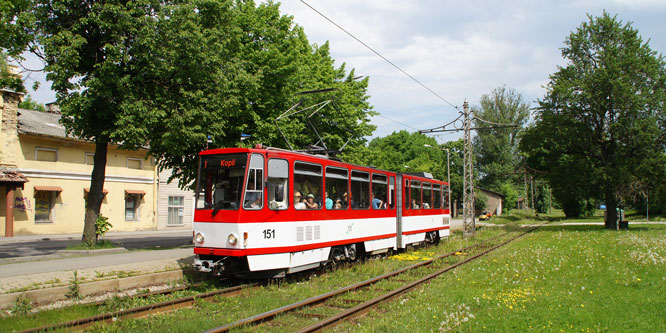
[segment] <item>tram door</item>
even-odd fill
[[[395,207],[395,178],[392,176],[390,176],[389,181],[389,196],[388,200],[389,208],[392,209]]]
[[[403,177],[402,174],[398,174],[397,177],[398,186],[397,193],[397,199],[396,222],[396,250],[402,248],[403,244],[402,243],[402,224],[403,204],[399,204],[404,200],[402,199],[405,194],[402,190],[401,185],[403,181]],[[408,195],[405,200],[406,205],[408,201]],[[391,181],[390,184],[393,185],[393,181]],[[391,193],[395,192],[391,189]],[[390,196],[393,198],[393,195]],[[404,181],[407,182],[407,180]]]

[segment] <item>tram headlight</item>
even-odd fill
[[[200,245],[204,243],[205,239],[203,233],[199,232],[198,231],[194,237],[194,239],[195,243]]]
[[[238,241],[238,237],[234,234],[229,234],[228,239],[228,243],[232,245],[236,245],[237,241]]]

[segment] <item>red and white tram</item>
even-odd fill
[[[450,216],[448,183],[429,178],[374,169],[345,163],[314,155],[258,146],[254,149],[240,148],[213,149],[201,152],[194,219],[195,268],[221,276],[248,277],[278,277],[336,261],[353,260],[362,255],[383,253],[406,248],[410,244],[439,241],[441,237],[448,236]]]

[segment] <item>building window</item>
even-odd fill
[[[135,194],[126,194],[125,199],[125,221],[138,221],[138,208],[140,203],[139,200],[140,200],[139,195]]]
[[[93,153],[85,153],[85,164],[90,165],[94,165],[94,158],[95,154]]]
[[[55,199],[58,192],[52,191],[43,191],[39,190],[35,192],[35,223],[52,223],[54,220],[54,216]]]
[[[58,151],[57,149],[36,147],[38,148],[35,148],[35,160],[39,161],[43,161],[56,162],[58,159]]]
[[[127,158],[127,168],[134,169],[142,169],[142,160],[137,158]]]
[[[184,205],[184,196],[168,196],[168,214],[167,225],[183,225]]]

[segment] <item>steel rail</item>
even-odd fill
[[[105,313],[85,318],[78,319],[66,322],[19,331],[21,333],[27,333],[49,331],[65,328],[69,329],[76,328],[84,328],[98,322],[107,321],[111,321],[115,318],[138,318],[151,314],[173,310],[190,306],[200,299],[208,299],[220,295],[232,295],[238,293],[243,289],[255,286],[258,284],[251,284],[226,288],[209,292],[156,303],[119,311]]]
[[[360,304],[341,313],[316,323],[300,330],[297,332],[312,332],[321,330],[335,325],[338,321],[349,318],[366,311],[370,308],[382,302],[393,298],[409,291],[424,283],[428,282],[438,276],[481,257],[496,249],[501,247],[517,239],[538,228],[539,227],[535,227],[527,231],[498,244],[488,249],[442,269],[418,280],[405,285],[364,303]]]
[[[318,304],[334,296],[350,291],[365,287],[380,281],[403,273],[410,270],[423,266],[429,265],[437,260],[449,257],[472,248],[480,246],[492,240],[510,233],[505,233],[453,251],[445,254],[440,255],[431,259],[410,265],[400,269],[354,284],[323,294],[316,296],[288,305],[227,324],[207,330],[206,333],[226,332],[232,329],[246,325],[255,324],[270,320],[280,314],[292,311],[304,307]]]

